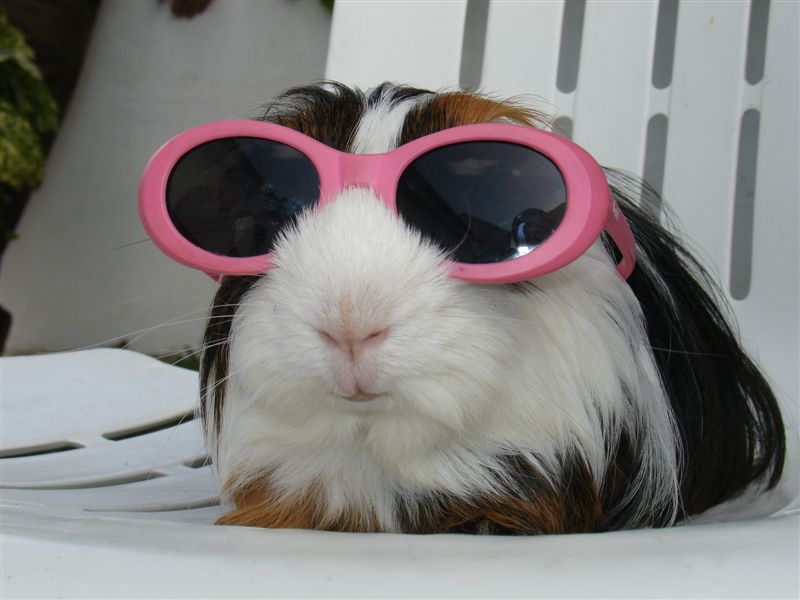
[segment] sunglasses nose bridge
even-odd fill
[[[340,167],[342,175],[344,186],[376,188],[381,162],[381,155],[346,154],[342,154]]]

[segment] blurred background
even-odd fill
[[[35,61],[59,105],[60,125],[51,146],[52,129],[42,135],[49,150],[42,185],[31,194],[17,224],[10,222],[28,194],[4,186],[4,235],[11,238],[2,257],[0,272],[0,303],[12,317],[4,353],[21,354],[104,345],[121,345],[152,354],[180,353],[199,344],[204,327],[203,320],[216,287],[209,278],[166,259],[148,240],[138,218],[136,195],[139,177],[152,152],[170,137],[193,126],[212,120],[255,117],[263,104],[290,86],[323,79],[331,20],[331,4],[317,0],[234,1],[176,0],[0,0],[10,24],[21,30],[36,53]]]
[[[798,161],[798,28],[800,3],[794,2],[706,0],[516,0],[0,0],[0,78],[0,265],[0,331],[6,355],[47,352],[101,345],[123,346],[172,360],[198,346],[215,286],[206,276],[170,261],[148,241],[138,218],[136,195],[139,177],[152,152],[174,134],[210,120],[256,117],[262,105],[287,88],[328,78],[367,87],[389,80],[435,89],[459,87],[503,96],[523,95],[528,102],[552,115],[559,128],[589,150],[602,163],[648,179],[674,209],[680,225],[721,286],[739,322],[745,347],[761,362],[782,397],[798,400]],[[20,161],[8,142],[31,145],[33,139],[48,160]]]

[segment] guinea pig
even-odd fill
[[[527,280],[501,284],[464,281],[448,274],[449,251],[390,209],[374,187],[344,185],[322,206],[304,210],[276,236],[270,269],[245,275],[222,275],[210,312],[201,364],[201,412],[223,499],[234,505],[218,524],[363,532],[543,534],[669,526],[739,495],[752,484],[766,490],[777,484],[784,464],[784,428],[776,400],[766,380],[741,347],[715,285],[684,244],[652,215],[646,202],[655,192],[627,175],[605,169],[607,184],[635,239],[636,264],[626,280],[616,269],[620,251],[604,231],[580,256],[556,270]],[[334,83],[293,88],[269,105],[260,120],[288,128],[350,155],[387,153],[426,136],[464,125],[503,123],[547,129],[547,117],[519,103],[461,91],[435,92],[388,84],[366,92]]]

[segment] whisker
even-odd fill
[[[160,355],[156,355],[153,357],[161,360],[179,355],[181,356],[173,362],[167,363],[173,366],[187,359],[202,353],[209,349],[228,343],[227,340],[223,340],[214,343],[202,345],[198,347],[185,347],[183,352],[171,352]]]
[[[236,370],[230,372],[225,376],[216,380],[213,385],[206,388],[205,393],[206,398],[210,392],[215,392],[218,387],[222,384],[226,382],[234,376],[237,375],[249,367],[247,365],[243,365],[243,366]]]
[[[173,325],[178,325],[212,319],[221,319],[223,318],[232,319],[234,315],[204,316],[188,319],[181,319],[177,320],[173,319],[143,329],[130,332],[91,344],[73,349],[77,351],[102,347],[112,343],[121,341],[125,342],[122,347],[127,347],[132,343],[139,340],[145,335],[161,328]],[[132,339],[127,339],[132,336],[137,336]],[[188,315],[193,313],[184,313]]]
[[[146,335],[164,327],[199,322],[205,322],[210,318],[232,318],[228,315],[213,317],[196,317],[196,318],[165,322],[137,332],[116,338],[114,340],[123,340],[124,342],[121,347],[126,348],[138,341]],[[131,335],[135,336],[130,339],[124,339]]]
[[[146,238],[141,240],[132,242],[115,247],[114,247],[109,250],[114,251],[125,248],[129,247],[143,243],[152,241],[148,238]]]
[[[714,353],[694,352],[682,350],[678,350],[670,348],[666,348],[654,346],[650,346],[651,349],[656,351],[665,352],[672,354],[686,355],[689,356],[701,356],[721,358],[729,358],[729,356],[722,354]]]

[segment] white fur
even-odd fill
[[[397,531],[394,497],[412,499],[433,490],[464,496],[494,492],[506,485],[498,459],[505,453],[520,454],[556,479],[564,458],[574,452],[583,457],[600,483],[609,460],[606,445],[623,427],[638,434],[638,444],[646,463],[632,489],[640,488],[633,525],[647,524],[645,512],[658,505],[677,510],[676,434],[643,327],[639,305],[599,242],[573,264],[537,280],[528,294],[503,286],[469,284],[449,278],[440,253],[407,227],[369,189],[348,188],[323,209],[305,215],[276,248],[277,266],[244,297],[232,330],[229,385],[219,439],[217,468],[221,481],[252,479],[269,470],[278,493],[292,494],[315,481],[324,485],[330,517],[352,504],[375,512],[383,529]],[[356,404],[342,397],[334,375],[335,350],[322,340],[318,331],[340,325],[345,303],[354,321],[367,329],[389,329],[388,338],[367,357],[376,399]],[[358,133],[387,142],[397,136],[375,135],[375,125],[363,126]],[[370,152],[386,151],[369,141],[356,139],[356,147]]]
[[[352,152],[358,154],[372,154],[385,152],[395,147],[400,132],[405,118],[409,111],[420,101],[419,97],[413,97],[397,103],[379,102],[375,106],[367,108],[361,118],[354,136]]]

